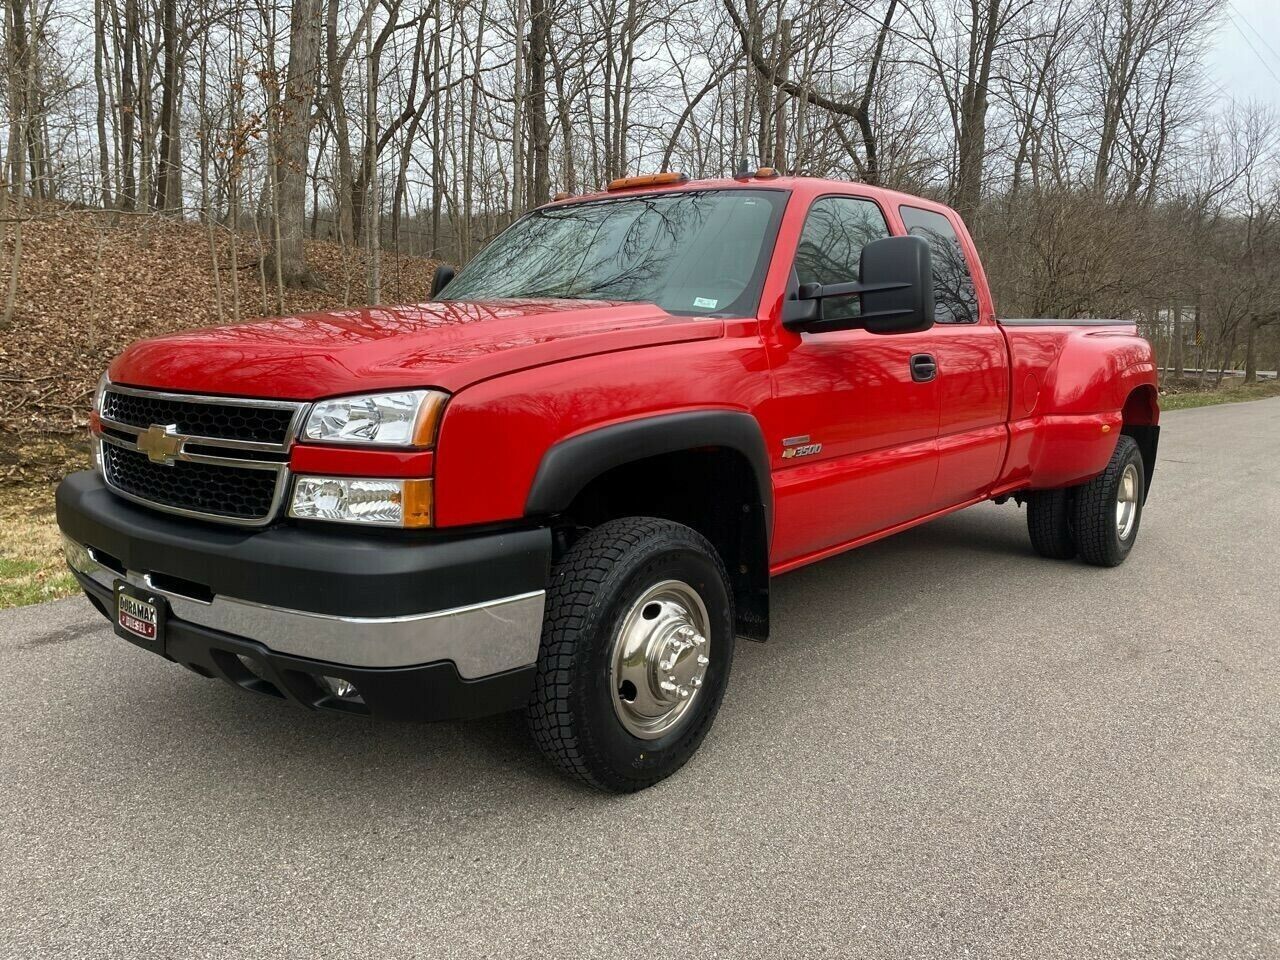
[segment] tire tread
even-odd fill
[[[1027,497],[1027,514],[1028,530],[1033,547],[1040,556],[1051,559],[1069,560],[1076,557],[1078,550],[1071,524],[1072,493],[1069,489],[1033,490]]]
[[[1128,435],[1121,435],[1104,472],[1076,489],[1073,517],[1076,537],[1081,559],[1092,565],[1112,567],[1120,564],[1127,557],[1128,549],[1120,544],[1115,532],[1115,488],[1126,464],[1136,457],[1139,467],[1139,481],[1143,479],[1141,455],[1136,442]],[[1132,537],[1136,539],[1138,530],[1135,526]],[[1142,519],[1139,511],[1136,523]]]
[[[593,755],[591,745],[583,735],[573,702],[573,679],[583,659],[591,655],[592,630],[600,626],[593,622],[592,612],[607,603],[607,582],[611,571],[631,553],[650,543],[665,542],[698,550],[713,560],[724,584],[729,582],[721,560],[711,544],[697,532],[681,524],[657,518],[636,517],[610,521],[591,530],[575,543],[554,566],[548,594],[534,688],[526,712],[528,727],[539,750],[560,771],[598,789],[613,792],[631,792],[649,786],[666,775],[622,779],[608,775],[602,758]],[[690,740],[692,753],[713,721],[724,687],[722,683],[712,703],[700,712]]]

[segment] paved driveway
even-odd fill
[[[598,796],[557,778],[534,756],[517,717],[425,727],[384,726],[300,712],[197,677],[118,641],[79,598],[0,615],[0,957],[718,957],[1280,957],[1280,399],[1168,414],[1155,487],[1135,554],[1115,572],[1034,558],[1019,509],[984,505],[777,581],[774,641],[739,644],[731,689],[716,726],[697,757],[676,778],[635,797]]]

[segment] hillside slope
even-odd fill
[[[0,485],[48,483],[57,479],[84,456],[83,432],[92,388],[112,357],[130,342],[139,338],[235,320],[232,274],[237,280],[241,320],[276,314],[271,276],[263,293],[263,258],[254,236],[238,238],[234,258],[229,235],[219,230],[216,242],[220,282],[215,283],[210,234],[203,226],[152,216],[120,216],[114,225],[99,211],[52,212],[25,225],[18,305],[10,330],[0,332],[0,414],[7,429],[0,433]],[[307,256],[325,288],[285,290],[285,314],[363,303],[364,261],[329,242],[308,243]],[[427,299],[435,262],[424,259],[383,255],[384,302],[415,302]],[[219,287],[223,306],[220,318],[218,306]]]

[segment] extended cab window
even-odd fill
[[[889,235],[887,223],[879,207],[870,200],[848,197],[825,197],[816,200],[810,208],[799,241],[794,264],[799,283],[829,284],[857,282],[859,278],[861,251],[866,244]],[[823,306],[824,316],[830,319],[842,319],[859,315],[860,305],[858,296],[826,299]]]
[[[934,278],[936,323],[977,323],[979,313],[975,290],[970,270],[957,234],[949,219],[940,213],[904,205],[898,209],[909,234],[923,236],[930,243]]]
[[[532,212],[503,232],[450,283],[442,299],[458,301],[523,298],[545,298],[651,302],[674,314],[747,317],[755,314],[786,195],[783,191],[731,189],[648,194],[550,207]]]

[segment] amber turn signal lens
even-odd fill
[[[402,497],[402,508],[403,526],[407,528],[431,527],[433,520],[433,479],[413,479],[404,481]]]
[[[432,391],[426,394],[419,408],[412,439],[414,447],[427,448],[434,446],[443,412],[449,395],[440,392]]]

